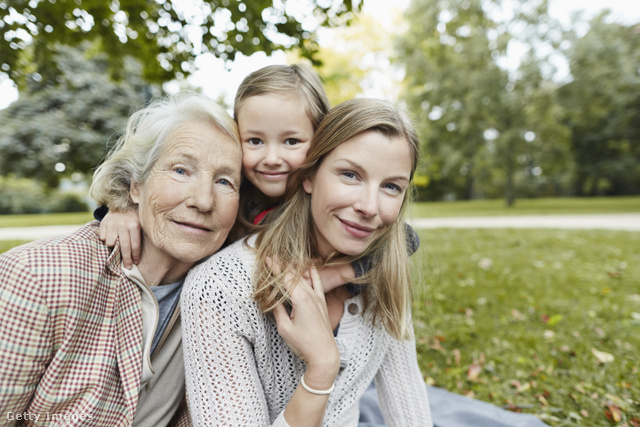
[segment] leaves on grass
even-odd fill
[[[598,363],[603,364],[614,362],[615,358],[612,354],[606,352],[600,351],[592,347],[591,352],[596,358],[598,362]]]
[[[523,321],[527,319],[526,316],[519,312],[518,310],[514,309],[512,310],[511,311],[511,315],[514,319],[519,321]]]
[[[612,422],[620,422],[622,419],[622,412],[620,408],[612,402],[607,402],[605,412],[605,416]]]

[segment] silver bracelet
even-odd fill
[[[307,392],[318,395],[327,395],[329,394],[333,391],[335,384],[335,382],[329,389],[325,390],[317,390],[309,387],[305,382],[304,377],[304,373],[301,378],[300,382],[303,387]]]

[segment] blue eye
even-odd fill
[[[385,188],[390,190],[396,193],[400,193],[402,192],[402,188],[399,185],[391,183],[387,183],[389,184],[385,184]]]
[[[183,168],[176,168],[175,167],[174,172],[180,175],[186,175],[187,171]]]
[[[351,171],[343,171],[342,170],[341,175],[349,179],[354,179],[357,177],[355,173]]]

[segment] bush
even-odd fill
[[[10,176],[4,177],[0,176],[0,214],[24,214],[39,213],[62,212],[79,212],[88,210],[88,206],[78,195],[70,193],[62,193],[58,191],[46,193],[41,185],[32,180],[21,178],[17,178]]]

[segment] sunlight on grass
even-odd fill
[[[0,228],[7,227],[26,227],[52,225],[81,225],[93,220],[93,216],[92,212],[80,212],[78,213],[66,213],[44,214],[12,215],[0,215]]]
[[[516,410],[536,414],[553,426],[586,425],[593,426],[610,425],[605,413],[611,403],[622,411],[623,421],[639,415],[640,385],[640,254],[637,249],[639,233],[592,231],[507,230],[448,230],[421,231],[422,247],[416,255],[423,261],[422,274],[431,288],[419,294],[414,314],[420,364],[426,380],[452,391]]]
[[[418,202],[411,205],[410,216],[416,218],[440,217],[479,216],[517,215],[580,214],[611,213],[640,213],[640,197],[611,197],[607,198],[559,198],[537,199],[518,199],[513,207],[506,207],[503,200],[486,200],[443,202]]]

